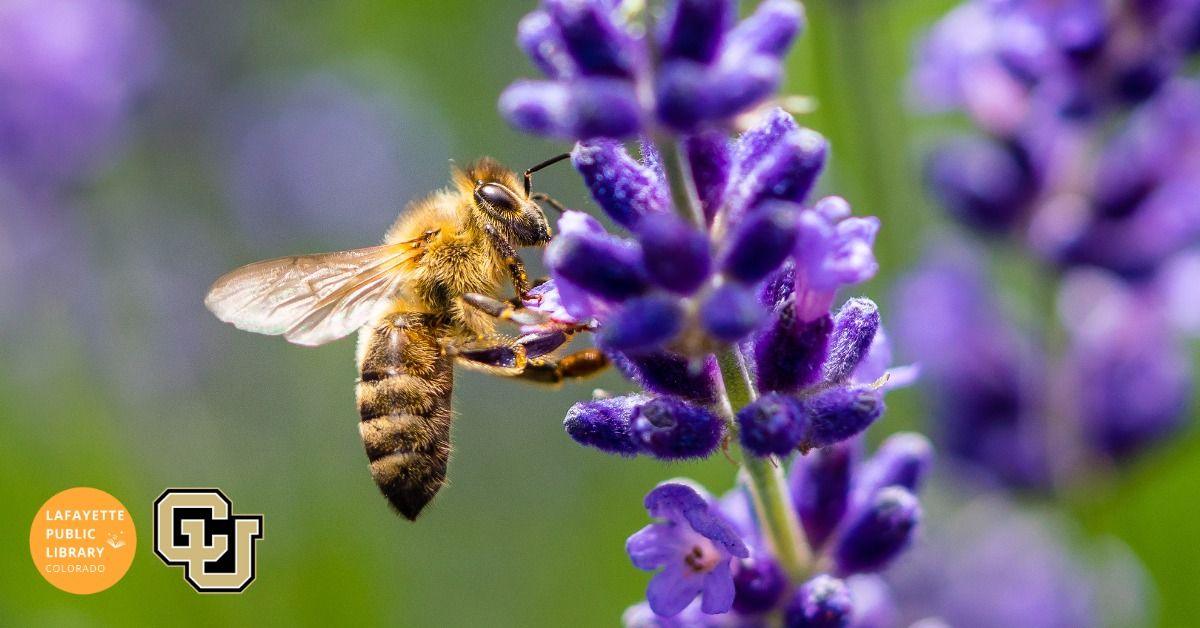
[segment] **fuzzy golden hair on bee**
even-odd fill
[[[452,181],[456,189],[468,198],[472,197],[477,186],[481,183],[493,183],[501,185],[514,193],[519,198],[523,196],[521,181],[515,172],[489,157],[483,157],[462,168],[456,166],[452,167]]]

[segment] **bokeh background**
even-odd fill
[[[79,2],[118,10],[90,30],[71,0],[46,0],[43,27],[57,47],[40,58],[0,27],[0,78],[42,70],[66,84],[60,98],[0,105],[49,130],[8,155],[0,191],[0,625],[241,624],[249,623],[444,626],[615,625],[624,607],[641,599],[648,574],[633,570],[623,550],[625,538],[647,522],[640,497],[659,480],[684,474],[722,492],[735,475],[723,457],[692,465],[618,459],[576,446],[560,427],[566,409],[598,387],[619,392],[630,387],[614,374],[552,391],[460,371],[451,482],[415,526],[393,516],[370,479],[355,425],[353,339],[313,349],[236,331],[212,318],[201,302],[211,280],[237,265],[272,256],[373,245],[407,201],[445,184],[449,163],[489,154],[518,169],[569,148],[515,133],[496,115],[495,99],[507,82],[534,72],[513,43],[516,24],[533,0],[409,2],[354,0],[303,3],[263,0]],[[814,0],[807,3],[809,26],[791,57],[787,91],[813,96],[820,107],[801,121],[831,138],[834,159],[821,185],[884,221],[877,249],[882,271],[864,290],[887,310],[892,280],[917,260],[928,232],[949,228],[919,185],[921,148],[962,121],[913,117],[905,105],[905,79],[915,36],[955,3],[948,0]],[[1139,557],[1154,591],[1147,603],[1152,625],[1190,626],[1200,614],[1195,496],[1200,488],[1200,439],[1190,430],[1114,479],[1103,479],[1069,493],[1059,528],[1071,548],[1120,541]],[[199,596],[152,555],[149,541],[152,500],[170,486],[220,486],[240,511],[266,514],[257,581],[241,596]],[[25,539],[40,503],[60,490],[81,485],[109,490],[134,513],[143,541],[128,577],[105,593],[81,598],[56,590],[36,575]],[[920,392],[889,394],[889,410],[870,437],[921,425]],[[588,203],[584,188],[568,167],[539,174],[535,185],[577,208]],[[1002,277],[1025,311],[1044,312],[1026,266],[1006,260]],[[0,0],[0,16],[9,7],[43,0]]]

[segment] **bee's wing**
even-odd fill
[[[369,322],[399,296],[404,276],[414,267],[422,252],[420,240],[338,252],[281,258],[249,264],[219,278],[208,293],[204,303],[218,318],[243,330],[270,335],[282,335],[292,343],[311,346],[319,345],[346,336]]]

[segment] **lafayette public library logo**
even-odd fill
[[[163,492],[155,502],[154,521],[154,553],[168,565],[184,567],[184,579],[197,591],[204,593],[234,593],[244,591],[253,581],[256,574],[256,545],[263,535],[263,515],[233,515],[231,501],[217,488],[171,488]]]

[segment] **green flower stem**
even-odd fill
[[[762,522],[773,550],[781,565],[793,582],[802,582],[810,575],[812,560],[810,549],[799,525],[780,463],[774,459],[758,457],[743,451],[743,472],[748,478],[757,519]],[[706,223],[686,160],[679,143],[660,136],[654,138],[667,179],[676,212],[703,229]],[[731,439],[736,433],[735,412],[746,406],[757,397],[742,355],[735,345],[717,354],[724,391],[715,407],[726,422]]]
[[[757,519],[763,523],[776,557],[793,582],[803,582],[810,574],[812,558],[807,541],[798,523],[791,497],[783,476],[782,465],[774,459],[758,457],[743,451],[743,470],[748,479]],[[722,409],[731,424],[734,408],[743,408],[754,400],[756,395],[742,356],[735,347],[718,354],[718,362],[725,390]]]
[[[655,144],[667,177],[667,181],[675,211],[683,218],[690,221],[702,230],[705,228],[706,222],[690,171],[690,167],[679,143],[664,138],[656,135]]]

